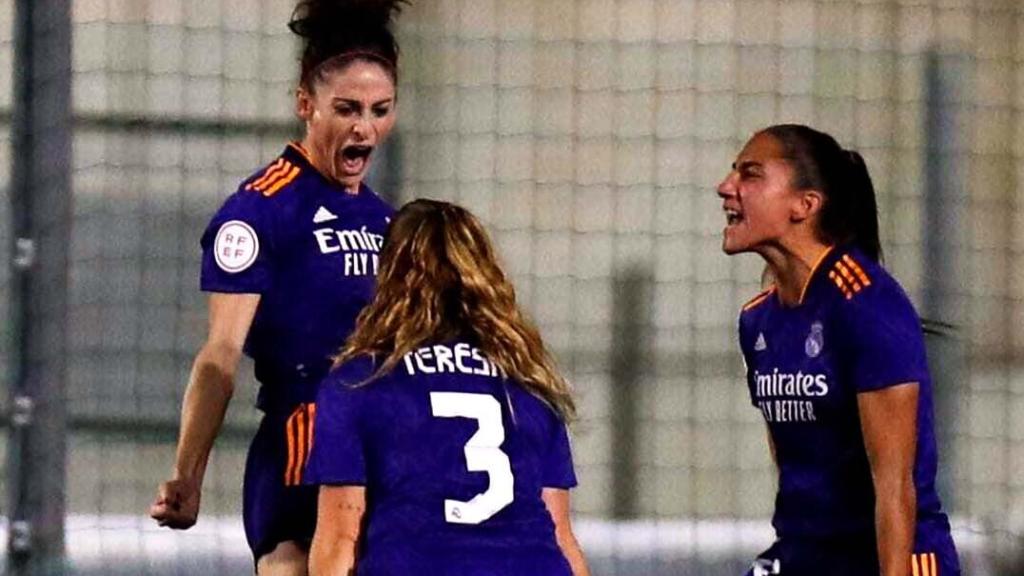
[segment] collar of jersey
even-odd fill
[[[297,141],[293,141],[288,143],[282,155],[289,161],[296,164],[301,165],[303,170],[307,170],[316,175],[325,184],[333,188],[340,188],[340,186],[323,175],[313,164],[310,158],[309,152]],[[361,182],[359,191],[356,195],[346,193],[346,197],[356,197],[361,195],[366,191],[370,190],[365,182]]]
[[[797,302],[796,306],[802,305],[806,300],[807,295],[813,283],[821,270],[826,268],[823,264],[838,252],[835,246],[829,246],[818,258],[812,266],[804,285],[801,290],[800,296]]]

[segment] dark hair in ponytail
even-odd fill
[[[297,5],[288,24],[289,29],[303,39],[304,43],[301,60],[300,86],[312,92],[317,81],[322,79],[326,73],[341,68],[358,59],[376,63],[382,66],[397,85],[399,46],[390,28],[393,18],[409,0],[300,0]]]
[[[772,136],[780,143],[794,171],[793,185],[800,190],[814,189],[822,193],[825,199],[820,215],[819,230],[825,241],[831,244],[853,243],[874,261],[882,261],[882,250],[879,236],[878,213],[874,188],[863,158],[857,151],[844,150],[832,136],[803,125],[782,124],[768,127],[761,132]]]

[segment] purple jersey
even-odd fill
[[[933,395],[919,318],[899,285],[882,267],[855,249],[834,248],[823,257],[811,274],[799,306],[783,307],[773,290],[765,293],[747,305],[740,316],[740,339],[752,403],[762,412],[774,441],[779,472],[779,486],[773,523],[780,538],[854,537],[874,534],[874,489],[858,416],[857,394],[909,382],[919,382],[917,449],[913,472],[917,493],[917,539],[930,540],[933,534],[948,534],[949,528],[935,489],[937,456],[933,417]]]
[[[379,252],[392,208],[365,186],[355,195],[347,193],[317,172],[300,146],[291,143],[273,163],[244,181],[237,192],[228,198],[212,220],[202,238],[203,256],[201,288],[209,292],[261,294],[261,300],[246,341],[245,352],[255,360],[255,375],[262,385],[257,405],[264,411],[282,411],[315,399],[318,384],[329,368],[331,356],[336,353],[354,326],[355,318],[372,296]]]
[[[569,575],[571,571],[556,542],[553,522],[541,498],[542,487],[569,488],[576,484],[566,427],[550,407],[501,375],[499,370],[469,343],[459,342],[424,347],[406,356],[390,373],[364,386],[357,386],[372,373],[368,359],[356,359],[333,371],[324,382],[317,403],[313,448],[305,478],[311,483],[333,485],[366,485],[369,517],[357,574],[408,574]]]

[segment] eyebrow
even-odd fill
[[[358,106],[362,106],[364,104],[360,101],[355,99],[351,99],[339,97],[334,97],[332,100],[334,104],[342,103],[350,105]],[[379,106],[385,104],[389,104],[393,102],[395,98],[388,98],[375,102],[371,103],[371,107],[375,106]]]
[[[745,161],[735,162],[731,165],[732,169],[737,171],[747,169],[754,167],[763,167],[762,163],[752,160],[743,160]]]

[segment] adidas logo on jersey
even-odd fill
[[[763,333],[759,333],[759,335],[755,343],[754,348],[755,351],[764,351],[767,347],[766,341]]]
[[[317,224],[334,220],[336,220],[338,217],[323,206],[320,206],[316,212],[313,218],[313,223],[317,223]]]

